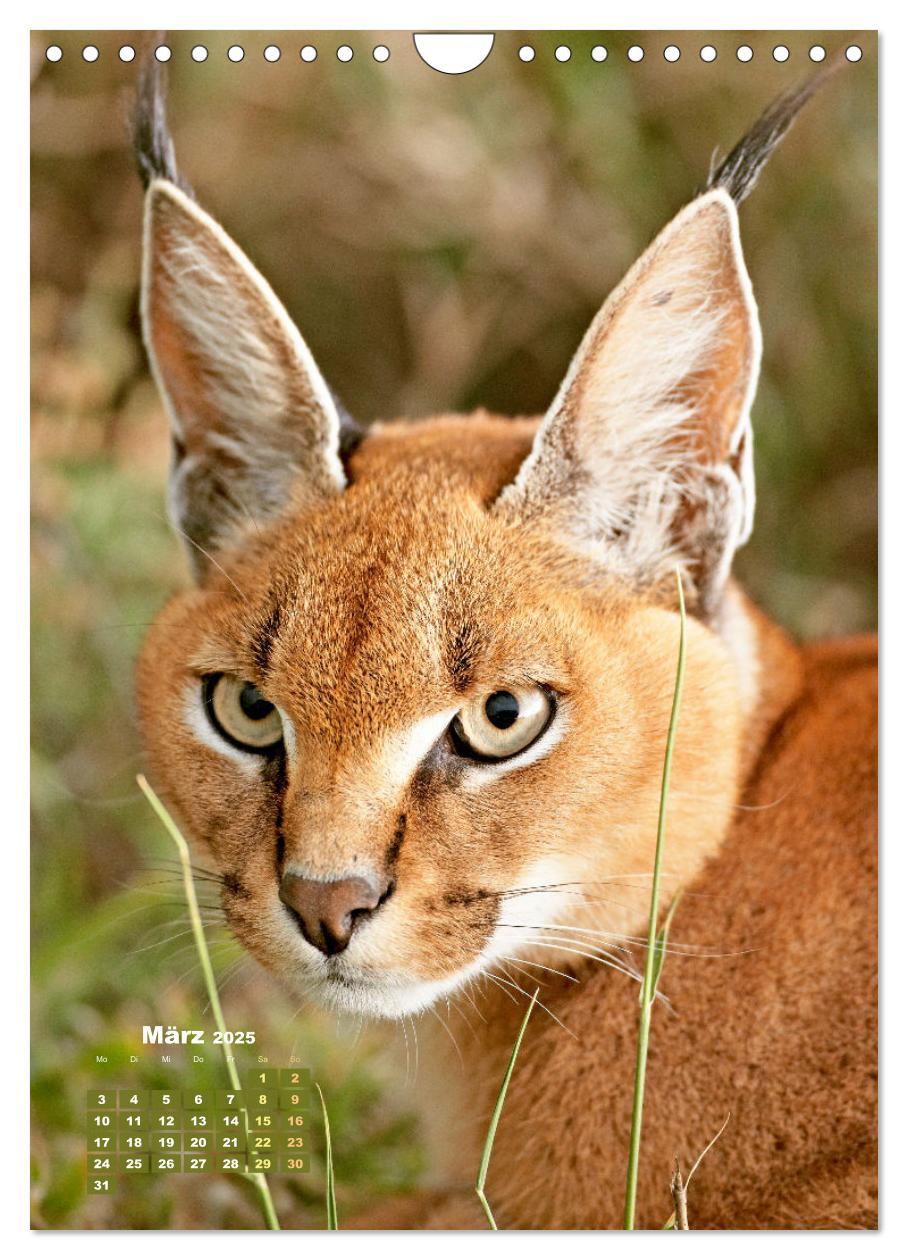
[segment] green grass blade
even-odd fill
[[[653,982],[653,998],[657,991],[665,961],[665,956],[669,941],[669,935],[672,922],[683,892],[679,889],[671,903],[656,943],[657,957],[656,969]],[[642,986],[641,988],[641,1001],[642,999]]]
[[[498,1095],[489,1126],[475,1186],[476,1193],[481,1203],[491,1229],[497,1230],[497,1225],[485,1194],[485,1184],[497,1130],[511,1078],[523,1038],[539,993],[538,987],[533,995],[520,1027]]]
[[[185,895],[197,952],[215,1022],[221,1034],[228,1077],[234,1091],[240,1092],[241,1087],[234,1060],[227,1052],[226,1027],[215,977],[208,950],[192,875],[189,848],[184,838],[168,812],[143,775],[137,775],[137,783],[175,844],[181,863]],[[255,1187],[266,1224],[269,1229],[279,1230],[280,1226],[266,1178],[262,1173],[244,1174]]]
[[[329,1119],[324,1097],[320,1086],[316,1083],[315,1087],[318,1092],[322,1109],[326,1154],[326,1201],[327,1229],[332,1230],[339,1230],[336,1204],[332,1146]]]
[[[664,758],[653,872],[645,965],[642,987],[626,1186],[624,1229],[635,1229],[636,1201],[645,1089],[645,1080],[651,1018],[657,969],[657,922],[667,806],[671,768],[683,681],[686,649],[686,614],[680,570],[676,570],[679,603],[680,631],[675,683]]]

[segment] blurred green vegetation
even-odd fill
[[[594,311],[655,232],[704,181],[713,154],[729,147],[777,91],[809,71],[808,46],[842,47],[842,33],[784,33],[791,61],[774,63],[772,32],[710,34],[719,58],[702,63],[697,32],[501,35],[489,60],[468,76],[442,76],[422,65],[407,34],[179,33],[172,38],[171,118],[181,164],[205,204],[253,257],[290,309],[331,383],[361,419],[484,407],[516,415],[545,409]],[[133,783],[140,759],[132,705],[132,662],[149,620],[186,573],[163,515],[167,428],[145,366],[136,317],[142,199],[123,137],[135,64],[121,64],[115,50],[144,36],[113,31],[91,35],[101,58],[85,64],[78,32],[33,36],[33,629],[34,1218],[45,1227],[256,1226],[256,1208],[244,1186],[227,1178],[170,1178],[112,1198],[84,1198],[82,1106],[100,1054],[148,1085],[155,1069],[127,1067],[143,1023],[186,1023],[204,1004],[177,881],[162,871],[173,855]],[[864,57],[825,89],[786,140],[742,214],[743,240],[765,330],[764,370],[755,413],[758,495],[757,530],[737,569],[758,601],[798,635],[830,634],[874,625],[876,589],[876,40],[862,34]],[[214,950],[223,971],[240,966],[224,992],[227,1011],[284,1058],[293,1043],[323,1082],[332,1111],[341,1213],[418,1177],[422,1161],[413,1121],[369,1034],[350,1047],[327,1018],[295,1006],[226,940]],[[277,1208],[294,1223],[323,1223],[319,1167],[299,1181],[278,1179]],[[302,64],[297,50],[309,41],[320,49],[315,63]],[[733,49],[744,41],[756,50],[752,63],[738,63]],[[515,53],[523,42],[537,47],[536,60],[523,64]],[[42,57],[50,41],[65,51],[57,66]],[[683,50],[673,66],[660,56],[667,41]],[[392,51],[382,66],[368,52],[379,41]],[[240,65],[225,59],[232,42],[248,50]],[[283,48],[279,63],[262,60],[265,43]],[[346,41],[355,58],[341,65],[332,51]],[[623,54],[635,42],[647,51],[637,66]],[[188,49],[207,44],[209,60],[193,64]],[[574,49],[566,64],[551,55],[560,42]],[[610,49],[602,65],[588,55],[596,42]]]

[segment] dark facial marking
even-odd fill
[[[469,906],[479,901],[497,897],[496,893],[481,889],[461,889],[445,892],[443,899],[445,904],[449,906]]]
[[[464,762],[451,751],[449,733],[445,731],[438,743],[431,749],[414,774],[410,787],[411,801],[418,803],[427,801],[440,786],[455,791],[464,773]]]
[[[467,691],[471,683],[477,652],[476,634],[467,626],[461,626],[455,631],[448,644],[448,668],[456,691],[461,694]]]
[[[393,873],[403,842],[406,829],[407,815],[403,813],[399,815],[393,837],[386,852],[385,865],[389,875]]]
[[[281,608],[277,603],[254,632],[250,646],[252,656],[263,678],[267,673],[276,638],[280,628],[281,620]]]
[[[282,873],[282,869],[285,850],[285,839],[283,825],[284,801],[287,783],[287,769],[285,755],[281,753],[264,761],[262,768],[262,775],[273,791],[275,798],[274,824],[276,841],[275,846],[275,861],[278,878]]]
[[[250,897],[250,891],[242,881],[239,875],[235,872],[229,872],[224,875],[222,882],[222,886],[225,897],[229,897],[232,899],[245,900]]]

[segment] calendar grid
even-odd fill
[[[143,1089],[112,1087],[88,1091],[86,1114],[87,1170],[89,1194],[113,1194],[119,1177],[175,1173],[272,1173],[299,1174],[309,1172],[308,1129],[313,1098],[309,1069],[258,1068],[247,1071],[243,1090]]]

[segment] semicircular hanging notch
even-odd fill
[[[431,68],[446,74],[462,74],[474,70],[487,59],[492,50],[495,37],[493,33],[463,32],[420,32],[413,35],[414,44],[422,61]]]

